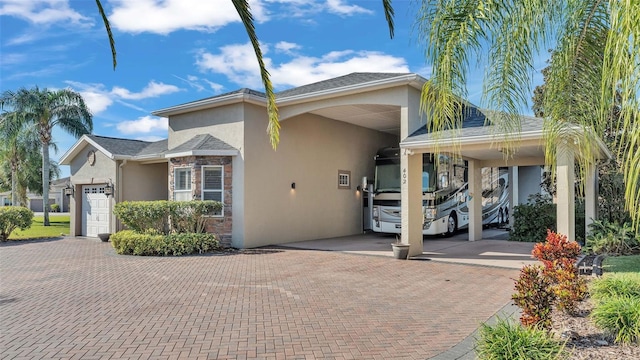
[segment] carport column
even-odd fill
[[[588,234],[590,227],[589,226],[597,217],[596,202],[598,189],[597,186],[597,166],[592,166],[586,169],[585,189],[585,229]]]
[[[575,241],[575,193],[574,156],[573,151],[566,145],[560,144],[557,148],[556,162],[557,162],[556,174],[557,190],[557,232],[561,234],[566,235],[568,240]]]
[[[402,242],[410,244],[409,256],[414,256],[422,254],[423,250],[422,238],[422,226],[423,222],[422,205],[422,154],[412,154],[410,150],[402,149],[401,154],[401,232]]]
[[[507,220],[510,227],[513,227],[514,223],[513,211],[515,206],[519,205],[519,194],[518,190],[519,186],[519,172],[517,166],[510,166],[509,169],[508,182],[509,190],[508,194],[509,198],[508,199],[509,203],[508,208],[509,212],[509,216]]]
[[[469,241],[482,240],[482,174],[480,161],[476,160],[468,160],[469,188],[469,194],[470,198],[469,207],[470,212],[469,215]]]

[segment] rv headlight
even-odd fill
[[[374,219],[378,219],[379,215],[379,208],[376,206],[373,207],[373,213],[372,211],[373,217]]]
[[[425,219],[430,220],[432,220],[436,218],[436,214],[437,212],[435,208],[425,208],[424,212],[425,214]]]

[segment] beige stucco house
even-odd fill
[[[521,149],[506,160],[500,146],[502,139],[490,129],[492,123],[483,116],[464,122],[462,132],[434,136],[425,132],[426,121],[420,110],[421,91],[426,79],[414,73],[354,73],[347,75],[283,91],[276,94],[281,126],[278,150],[271,147],[266,131],[268,123],[265,94],[252,90],[244,89],[155,111],[154,115],[168,118],[167,140],[150,142],[85,135],[59,160],[61,164],[70,166],[74,193],[71,197],[71,235],[94,236],[103,232],[114,233],[122,228],[113,214],[113,204],[123,201],[169,199],[173,200],[210,199],[224,202],[224,211],[211,217],[207,230],[218,235],[222,241],[238,248],[247,248],[305,240],[353,235],[363,232],[363,202],[365,195],[358,185],[363,176],[374,176],[374,156],[379,148],[390,146],[402,148],[401,165],[406,178],[402,186],[402,241],[411,244],[411,255],[422,251],[422,153],[433,152],[438,142],[441,151],[460,151],[464,159],[469,161],[469,184],[471,193],[481,194],[479,171],[483,166],[510,166],[515,190],[525,182],[518,180],[517,166],[539,166],[545,164],[542,121],[523,117],[522,131],[518,140]],[[570,224],[559,228],[573,240],[573,153],[560,159],[558,222]],[[469,240],[480,239],[482,226],[480,196],[471,201]],[[593,186],[586,188],[589,198],[587,219],[595,218],[594,193]],[[513,194],[511,204],[520,203]]]
[[[399,145],[401,126],[409,126],[401,118],[411,118],[411,126],[415,129],[425,124],[418,114],[421,87],[425,80],[417,74],[355,73],[341,77],[280,92],[277,96],[281,125],[279,147],[273,150],[266,133],[267,125],[266,99],[263,93],[244,89],[155,111],[154,115],[168,117],[168,139],[157,142],[150,142],[85,135],[60,159],[61,165],[69,165],[74,192],[71,198],[71,234],[77,236],[95,236],[101,232],[117,232],[121,227],[112,212],[114,204],[121,201],[167,199],[214,199],[224,202],[224,211],[210,220],[209,230],[235,247],[246,248],[304,240],[350,235],[362,232],[362,211],[363,193],[358,188],[361,177],[373,175],[375,153],[379,147]]]

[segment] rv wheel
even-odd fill
[[[455,232],[457,229],[457,219],[456,215],[453,211],[449,216],[447,222],[447,231],[446,236],[452,236]]]

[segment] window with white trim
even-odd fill
[[[202,169],[201,194],[202,200],[211,200],[218,201],[222,203],[224,202],[224,166],[203,166]],[[215,216],[222,216],[223,214],[222,209],[213,214]]]
[[[192,200],[191,181],[191,168],[176,168],[174,171],[174,201],[187,201]]]
[[[349,189],[351,188],[350,181],[351,172],[349,171],[343,170],[339,170],[338,173],[338,189]]]

